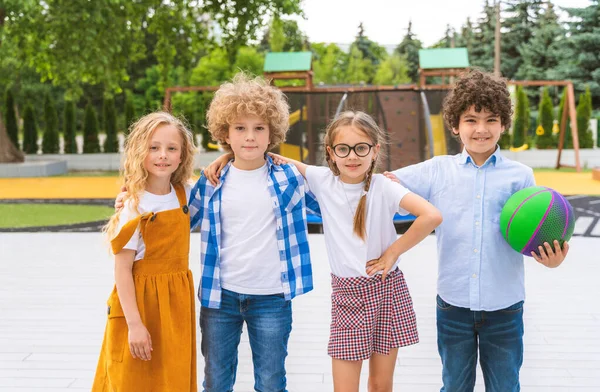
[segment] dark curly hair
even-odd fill
[[[462,75],[453,88],[445,98],[443,104],[443,117],[447,126],[451,129],[457,129],[460,121],[460,116],[471,107],[475,105],[475,110],[479,112],[484,109],[500,117],[501,124],[507,132],[511,125],[512,108],[510,96],[505,79],[493,76],[492,74],[483,72],[477,69],[472,69]]]

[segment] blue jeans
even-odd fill
[[[440,392],[470,392],[474,391],[476,368],[479,347],[480,363],[483,373],[486,392],[520,392],[519,373],[523,360],[523,300],[505,309],[490,312],[486,311],[473,311],[469,309],[452,306],[437,296],[437,317],[438,349],[443,365],[442,377],[443,385]]]
[[[203,389],[206,392],[231,392],[235,383],[238,360],[238,349],[243,323],[246,321],[254,368],[255,390],[259,392],[286,392],[286,382],[285,359],[287,355],[287,345],[292,326],[292,314],[291,301],[285,299],[283,294],[269,295],[248,295],[222,290],[221,309],[201,307],[200,315],[201,339],[201,351],[205,361]]]

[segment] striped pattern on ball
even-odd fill
[[[506,203],[501,213],[500,222],[501,233],[511,247],[522,254],[530,256],[532,251],[539,252],[538,247],[545,242],[552,244],[554,240],[559,240],[560,246],[571,238],[574,228],[574,218],[572,206],[561,194],[552,189],[545,187],[531,187],[521,190],[510,197]]]

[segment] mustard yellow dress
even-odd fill
[[[185,191],[182,187],[175,187],[180,208],[154,213],[150,212],[139,216],[125,224],[111,243],[114,254],[120,252],[130,239],[139,225],[141,234],[146,247],[144,258],[133,263],[133,275],[137,305],[142,321],[150,333],[153,348],[151,361],[134,359],[129,350],[127,325],[115,286],[108,300],[108,318],[102,347],[94,381],[92,392],[130,392],[134,391],[153,392],[197,392],[196,357],[195,299],[193,279],[188,263],[190,223]]]

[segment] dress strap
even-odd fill
[[[111,246],[113,254],[118,254],[129,241],[135,232],[141,221],[142,227],[142,231],[144,230],[146,221],[154,216],[154,212],[148,212],[134,218],[126,223],[122,228],[118,234],[111,240]]]
[[[174,185],[174,186],[176,193],[180,206],[180,207],[184,207],[188,205],[184,187],[181,185]]]

